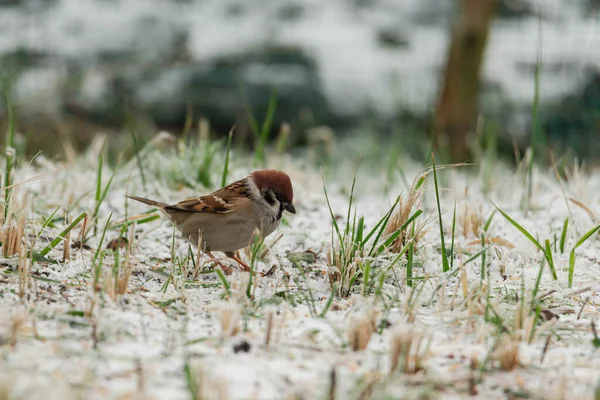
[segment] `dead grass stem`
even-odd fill
[[[350,318],[347,330],[349,346],[355,352],[362,351],[366,349],[373,333],[376,331],[376,323],[373,313],[362,313],[359,315],[355,315]]]
[[[513,371],[519,364],[519,352],[520,344],[518,339],[506,333],[498,338],[493,356],[494,361],[498,364],[499,368],[505,371]]]
[[[19,289],[19,295],[20,299],[23,299],[30,285],[31,277],[30,264],[30,260],[27,253],[27,249],[24,245],[19,251],[18,262]]]
[[[474,237],[477,238],[481,237],[482,229],[485,223],[485,219],[482,214],[481,206],[478,208],[472,208],[469,206],[469,202],[465,201],[463,210],[459,216],[458,220],[461,227],[463,236],[466,238]],[[464,190],[467,192],[467,189]],[[466,198],[466,192],[465,195]]]
[[[333,247],[329,248],[327,255],[329,268],[327,273],[329,280],[330,287],[332,290],[337,289],[337,296],[344,298],[349,295],[352,287],[353,279],[356,275],[359,269],[357,264],[360,256],[360,254],[352,244],[350,238],[346,238],[343,250],[341,248],[337,249]],[[353,260],[348,263],[344,260]]]
[[[396,329],[391,340],[390,353],[390,375],[398,370],[402,373],[409,374],[414,374],[424,369],[424,362],[426,355],[426,351],[423,347],[423,343],[425,339],[425,334],[420,330],[415,328],[414,325],[406,325]]]
[[[238,304],[232,302],[228,302],[222,304],[219,310],[219,320],[221,328],[221,334],[223,339],[235,336],[240,332],[241,310]]]
[[[416,188],[417,182],[416,178],[409,192],[408,196],[404,197],[401,194],[398,206],[390,218],[384,232],[384,236],[390,235],[403,227],[416,210],[420,209],[423,203],[423,192],[422,187]],[[398,237],[391,243],[389,250],[393,253],[398,253],[413,237],[412,224],[408,224],[400,233]],[[426,233],[424,229],[426,222],[422,221],[418,223],[414,222],[414,245],[417,249],[418,242]]]
[[[71,236],[71,231],[68,231],[64,238],[63,243],[63,254],[62,261],[65,262],[70,260],[70,256]],[[72,222],[72,217],[68,215],[65,218],[65,223],[68,227]]]
[[[192,392],[191,394],[193,399],[198,400],[205,400],[209,399],[213,400],[229,400],[230,398],[227,382],[223,379],[216,378],[210,375],[204,367],[195,367],[192,371],[192,377],[193,383],[190,388]]]
[[[14,221],[9,216],[5,223],[0,228],[0,241],[2,242],[3,252],[3,256],[7,258],[19,253],[21,250],[23,243],[25,224],[25,218],[21,216],[15,225]]]

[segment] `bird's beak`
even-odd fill
[[[288,203],[283,205],[283,208],[293,214],[296,214],[296,211],[294,205],[290,203]]]

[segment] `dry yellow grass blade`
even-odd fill
[[[511,248],[515,248],[514,244],[513,244],[507,240],[501,238],[495,237],[489,238],[491,237],[486,237],[485,236],[484,241],[486,245],[490,245],[492,244],[503,247]],[[469,246],[481,246],[481,239],[477,239],[468,243]]]
[[[351,349],[356,352],[365,350],[367,347],[371,337],[376,330],[376,322],[372,313],[350,317],[347,330],[349,344]]]
[[[425,337],[424,333],[416,328],[412,325],[407,325],[397,329],[392,336],[390,348],[390,375],[398,370],[402,373],[409,374],[414,374],[423,370],[425,357],[427,352],[422,347]]]
[[[416,189],[417,180],[415,181],[409,193],[408,197],[404,198],[400,196],[398,206],[390,218],[383,233],[384,237],[392,234],[400,229],[417,210],[421,208],[423,201],[423,192],[420,188]],[[414,244],[416,248],[419,241],[425,234],[424,226],[427,222],[418,222],[414,221],[411,225],[410,223],[391,244],[388,250],[393,253],[397,253],[401,251],[403,247],[407,244],[409,240],[413,239],[412,230],[412,224],[414,224]]]
[[[241,310],[240,306],[238,304],[231,302],[223,303],[219,310],[219,320],[221,328],[221,334],[223,339],[225,339],[236,335],[240,332]]]
[[[27,256],[27,249],[24,245],[19,251],[18,263],[17,265],[18,269],[19,283],[19,298],[23,299],[30,285],[31,274],[30,267],[31,267],[29,258]]]
[[[597,223],[597,219],[595,215],[591,209],[581,202],[577,200],[570,196],[569,200],[577,206],[579,207],[587,213],[591,219],[593,223]]]
[[[24,235],[25,222],[25,218],[21,217],[15,225],[10,219],[0,228],[0,242],[2,242],[3,254],[5,258],[18,254],[22,247]]]
[[[513,371],[519,364],[519,348],[520,344],[518,340],[512,337],[508,334],[504,334],[498,339],[495,352],[493,354],[493,358],[498,364],[499,368],[505,371]]]

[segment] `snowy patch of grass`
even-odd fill
[[[376,282],[385,280],[385,274],[389,273],[396,265],[408,248],[401,250],[398,245],[394,245],[401,235],[406,235],[407,227],[422,214],[422,210],[417,210],[399,226],[396,218],[396,229],[390,230],[387,225],[400,201],[399,196],[389,209],[370,230],[365,230],[365,220],[364,216],[357,217],[357,210],[353,208],[353,199],[356,182],[356,174],[355,172],[350,191],[346,216],[347,223],[344,229],[340,228],[330,202],[325,183],[323,177],[323,188],[332,224],[332,242],[328,252],[328,260],[330,267],[328,274],[331,289],[340,297],[344,298],[350,295],[359,278],[362,279],[362,295],[367,296],[372,292]],[[378,272],[378,278],[373,267],[376,259],[389,251],[395,249],[400,253],[388,267],[388,268]],[[414,244],[414,236],[409,241]]]
[[[207,398],[284,397],[390,398],[429,395],[505,397],[509,393],[550,397],[557,386],[543,384],[570,373],[581,377],[577,382],[565,381],[564,386],[574,397],[591,398],[597,386],[596,373],[600,363],[592,352],[596,340],[591,324],[600,301],[595,256],[600,247],[591,215],[597,213],[595,203],[566,185],[549,184],[536,189],[536,201],[549,205],[514,218],[504,211],[518,209],[525,187],[514,186],[516,172],[500,165],[494,171],[494,185],[472,177],[469,171],[434,165],[424,171],[417,165],[404,165],[401,174],[416,177],[411,186],[390,180],[387,160],[379,174],[363,165],[350,175],[345,164],[330,163],[335,179],[315,188],[318,171],[265,149],[267,167],[286,169],[294,183],[298,213],[265,241],[257,241],[244,252],[253,270],[264,272],[264,277],[209,268],[215,262],[190,247],[170,224],[138,204],[128,204],[124,194],[143,190],[143,182],[134,159],[113,170],[109,181],[99,177],[99,153],[92,151],[64,164],[42,159],[14,168],[13,181],[20,185],[11,198],[12,225],[23,225],[1,244],[8,249],[20,242],[20,251],[9,251],[0,264],[0,372],[32,368],[37,380],[12,382],[11,392],[37,387],[68,367],[69,387],[83,395],[103,389],[111,397]],[[205,185],[248,173],[256,155],[233,152],[230,144],[189,137],[189,145],[178,140],[163,148],[150,143],[142,149],[147,191],[167,200],[208,193]],[[580,173],[581,185],[593,190],[599,185],[593,174]],[[86,214],[93,225],[93,210],[100,226],[96,232],[85,227]],[[589,205],[565,208],[575,196]],[[51,172],[51,176],[31,181],[42,170]],[[535,182],[550,179],[535,169]],[[558,279],[544,271],[552,262]],[[436,217],[439,229],[424,229]],[[353,183],[345,193],[342,181]],[[86,367],[102,363],[100,371]]]

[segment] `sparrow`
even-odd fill
[[[214,259],[211,251],[220,251],[237,262],[244,270],[249,271],[250,267],[235,255],[235,251],[250,245],[258,230],[261,238],[267,237],[278,227],[284,211],[296,214],[293,202],[293,190],[291,181],[288,175],[282,171],[268,169],[253,172],[248,176],[205,196],[187,199],[173,205],[135,196],[126,196],[132,199],[157,208],[170,219],[184,236]]]

